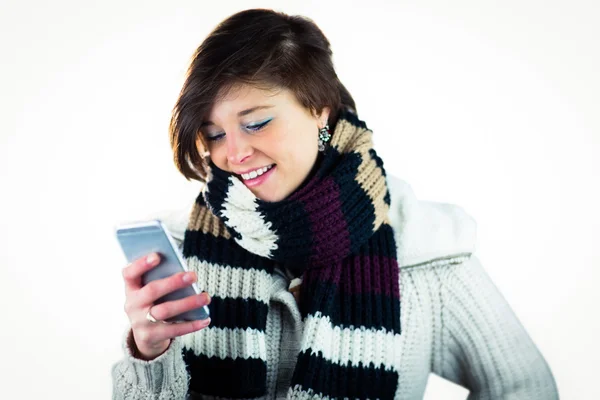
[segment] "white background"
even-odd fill
[[[167,133],[169,118],[193,51],[216,24],[234,12],[260,5],[313,18],[331,41],[337,72],[356,100],[360,116],[375,132],[375,145],[389,172],[409,182],[419,198],[459,204],[478,221],[478,256],[550,364],[564,399],[599,399],[598,371],[600,234],[600,115],[600,7],[595,0],[413,1],[310,2],[102,1],[3,1],[0,10],[0,242],[2,274],[0,280],[0,385],[3,398],[107,399],[111,392],[110,366],[121,357],[121,337],[127,326],[121,270],[125,262],[111,230],[117,222],[179,204],[197,194],[199,185],[181,178],[172,163]],[[465,399],[467,391],[432,375],[426,399]]]

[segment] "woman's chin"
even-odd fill
[[[284,199],[284,197],[276,195],[275,193],[263,193],[266,191],[260,190],[259,189],[258,193],[254,193],[256,197],[262,200],[263,201],[273,203],[271,202],[276,202],[280,201]]]
[[[257,198],[267,202],[277,202],[285,199],[287,196],[286,194],[281,192],[281,187],[277,187],[275,183],[270,185],[266,185],[263,187],[257,188],[253,192]]]

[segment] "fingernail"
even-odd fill
[[[183,281],[186,282],[191,282],[193,280],[194,276],[194,274],[192,273],[186,273],[183,277]]]
[[[156,254],[152,253],[147,257],[146,261],[148,265],[152,265],[157,259],[157,258]]]

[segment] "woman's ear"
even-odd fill
[[[328,122],[330,113],[330,109],[329,107],[325,107],[320,111],[322,112],[318,113],[313,108],[313,115],[318,121],[320,129],[321,128],[325,126]]]

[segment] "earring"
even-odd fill
[[[329,131],[329,126],[326,124],[324,127],[319,129],[319,134],[318,147],[320,152],[323,152],[325,149],[325,144],[330,140],[331,136],[330,132]]]

